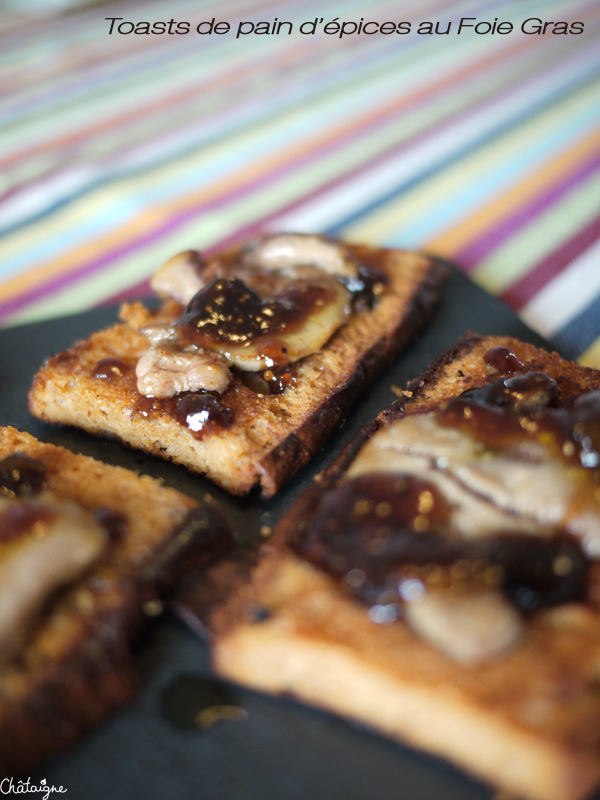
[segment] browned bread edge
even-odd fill
[[[310,414],[298,402],[281,398],[286,421],[277,420],[260,430],[247,451],[238,441],[226,465],[214,466],[213,451],[231,440],[231,429],[198,443],[176,423],[150,417],[141,424],[126,413],[98,415],[94,407],[94,401],[109,407],[110,397],[103,387],[91,387],[90,380],[81,374],[74,376],[73,398],[68,398],[68,369],[59,357],[50,360],[36,375],[29,397],[29,406],[33,415],[48,421],[79,426],[96,435],[115,435],[125,443],[182,464],[192,470],[206,473],[208,477],[223,488],[235,494],[245,494],[258,484],[264,497],[272,497],[318,450],[343,420],[358,396],[370,382],[416,334],[426,321],[438,296],[448,269],[440,263],[421,255],[356,246],[356,253],[385,253],[390,262],[392,294],[395,305],[387,297],[385,314],[376,307],[364,326],[360,321],[363,311],[351,318],[323,349],[323,353],[329,353],[331,363],[323,362],[325,369],[335,376],[333,364],[341,362],[342,373],[338,385],[328,376],[330,387],[324,396],[320,394],[317,376],[320,362],[311,356],[301,362],[300,373],[311,376],[306,388],[317,392],[318,402],[310,401]],[[89,344],[83,341],[69,351],[77,361]],[[116,336],[124,341],[125,334],[121,328]],[[107,352],[103,356],[119,356],[119,352]],[[401,288],[408,277],[409,291]],[[198,462],[200,454],[205,463],[201,466]],[[88,341],[99,341],[97,335]],[[234,434],[241,440],[240,430]]]
[[[546,735],[493,711],[493,703],[481,706],[478,693],[469,698],[469,687],[457,691],[450,685],[414,681],[404,668],[397,677],[384,653],[377,653],[379,633],[363,623],[364,615],[324,574],[285,551],[287,538],[312,516],[323,492],[336,484],[367,439],[382,426],[407,414],[428,412],[461,391],[498,377],[498,373],[484,366],[482,356],[487,349],[500,344],[513,349],[531,370],[544,370],[557,379],[562,396],[567,402],[585,391],[600,388],[600,372],[564,361],[561,357],[507,337],[467,334],[427,368],[392,406],[367,425],[324,474],[289,508],[263,549],[249,580],[238,582],[227,602],[211,609],[205,598],[203,612],[213,634],[213,659],[216,670],[227,677],[265,691],[293,695],[452,760],[470,772],[505,789],[538,800],[578,800],[588,794],[600,778],[600,753],[594,745],[575,744],[576,733],[564,731]],[[407,631],[396,637],[425,665],[434,652]],[[312,629],[307,609],[318,616],[322,607],[324,630]],[[547,631],[536,624],[531,652],[539,654],[536,642],[543,641]],[[396,648],[400,663],[404,657],[394,633],[387,644]],[[457,675],[453,666],[441,663],[440,674]],[[427,719],[427,725],[411,724],[412,713]],[[457,734],[466,719],[466,733]],[[596,636],[597,620],[590,635]],[[273,617],[264,612],[274,607]],[[532,658],[528,650],[523,658]],[[299,594],[294,585],[303,587]]]
[[[38,627],[17,663],[0,668],[0,777],[16,777],[48,757],[55,755],[134,696],[138,683],[131,648],[149,618],[145,609],[160,610],[160,600],[178,578],[205,562],[230,541],[226,521],[211,497],[200,504],[146,476],[140,477],[120,467],[112,467],[52,445],[42,443],[27,434],[6,427],[0,430],[0,458],[17,449],[43,461],[47,465],[49,485],[60,497],[74,499],[92,510],[101,496],[104,504],[130,516],[136,512],[135,503],[150,496],[160,505],[160,525],[153,531],[151,541],[144,547],[144,522],[135,523],[135,542],[117,542],[109,555],[85,579],[59,595],[48,618]],[[87,474],[96,483],[92,492],[82,482]],[[117,485],[122,493],[117,499],[110,495]],[[107,482],[108,490],[98,486],[99,478]],[[136,485],[139,496],[132,491]]]

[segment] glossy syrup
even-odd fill
[[[520,371],[524,365],[516,355],[515,353],[505,346],[496,346],[485,353],[484,358],[485,363],[502,373],[512,373]]]
[[[329,303],[334,299],[332,289],[324,285],[292,285],[282,294],[274,298],[263,298],[238,278],[221,278],[199,291],[187,306],[180,323],[185,335],[201,347],[230,342],[236,346],[248,344],[259,339],[263,341],[276,340],[282,331],[289,333],[301,328],[307,318],[319,307]]]
[[[240,376],[243,384],[256,394],[269,395],[277,395],[282,394],[288,389],[296,385],[296,372],[294,364],[283,367],[264,370],[262,373],[258,372],[240,372]]]
[[[460,429],[493,450],[516,446],[534,440],[542,441],[553,449],[555,456],[590,471],[588,477],[600,478],[599,474],[591,474],[600,467],[600,390],[581,394],[570,407],[559,406],[559,390],[553,377],[539,372],[528,372],[507,378],[500,378],[488,384],[465,392],[447,403],[437,416],[438,422],[444,426]]]
[[[18,538],[32,531],[36,525],[48,525],[56,516],[56,511],[49,506],[40,504],[34,501],[24,500],[20,502],[15,502],[0,510],[0,543],[5,543]]]
[[[93,377],[112,383],[118,381],[124,377],[133,374],[133,366],[123,360],[114,358],[106,358],[97,362],[94,366],[91,373]]]
[[[258,395],[281,395],[296,384],[295,364],[288,364],[288,352],[285,341],[280,337],[301,329],[308,317],[335,299],[337,293],[330,279],[313,282],[304,280],[286,284],[284,290],[273,297],[262,296],[235,273],[248,277],[248,270],[236,257],[225,258],[216,273],[221,275],[199,291],[189,303],[180,319],[174,322],[178,335],[178,344],[185,347],[190,345],[209,348],[229,343],[237,347],[260,343],[260,352],[271,366],[260,374],[234,370],[245,386]],[[202,439],[206,434],[229,428],[233,424],[235,415],[224,396],[206,392],[182,393],[168,400],[139,396],[132,407],[131,418],[164,414],[189,430],[195,438]],[[345,281],[354,306],[373,307],[380,289],[386,284],[386,274],[375,265],[368,267],[357,262],[358,277]],[[135,378],[133,365],[118,359],[106,358],[93,365],[92,376],[100,380],[115,383],[126,379],[129,384]],[[268,285],[273,276],[258,270],[258,277],[262,276]]]
[[[226,429],[233,424],[235,416],[233,411],[218,395],[205,392],[185,392],[172,398],[162,399],[141,396],[136,402],[132,412],[132,418],[138,416],[147,417],[154,413],[162,413],[167,415],[182,426],[187,428],[194,437],[200,440],[208,433]]]
[[[500,588],[515,606],[526,613],[545,607],[584,600],[587,595],[589,562],[575,539],[561,534],[545,539],[499,531],[496,536],[480,541],[473,541],[452,537],[446,527],[451,508],[433,485],[419,478],[388,473],[373,473],[343,483],[325,495],[307,531],[291,543],[298,554],[340,580],[344,589],[369,605],[403,602],[402,587],[407,579],[417,579],[425,589],[432,583],[448,586],[466,580],[472,585]]]

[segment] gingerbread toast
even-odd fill
[[[12,428],[0,428],[0,569],[3,585],[0,594],[0,776],[15,776],[67,746],[133,696],[137,682],[131,647],[145,620],[161,611],[161,597],[174,581],[207,561],[232,540],[228,525],[213,501],[207,497],[201,504],[157,481],[39,441]]]
[[[430,313],[446,271],[442,265],[426,257],[398,250],[385,250],[296,234],[281,234],[204,260],[197,252],[184,253],[169,262],[155,276],[154,287],[164,300],[156,311],[139,304],[126,305],[120,314],[124,321],[49,359],[36,376],[29,396],[30,410],[35,416],[51,422],[75,425],[97,435],[112,435],[134,447],[181,464],[206,476],[232,494],[245,494],[258,485],[266,498],[274,495],[322,446],[378,372],[414,337]],[[207,343],[205,334],[214,321],[205,312],[221,302],[231,310],[226,322]],[[179,358],[189,361],[189,375],[177,374],[174,389],[169,376],[165,385],[170,360]],[[190,363],[201,350],[205,362]],[[244,339],[245,351],[230,342]],[[308,333],[301,328],[308,319],[312,326]],[[205,317],[199,317],[200,299]],[[254,360],[247,358],[249,344]]]
[[[600,660],[597,482],[594,423],[600,374],[514,339],[469,335],[441,357],[359,436],[283,517],[248,576],[235,575],[231,594],[214,608],[206,598],[198,604],[213,634],[213,664],[220,675],[262,691],[294,696],[446,758],[495,787],[534,800],[578,800],[588,794],[600,778],[600,696],[597,689]],[[548,490],[531,509],[524,489],[526,474],[513,472],[515,457],[527,469],[537,469]],[[462,426],[474,413],[480,424],[475,446],[462,436]],[[515,415],[495,426],[497,407],[512,402]],[[557,510],[561,487],[574,491],[562,518]],[[523,429],[534,422],[533,440],[523,440],[512,423]],[[409,463],[435,458],[427,474]],[[516,478],[504,494],[497,489],[509,472]],[[399,461],[385,464],[381,450],[393,449]],[[473,498],[461,515],[464,483]],[[402,514],[415,501],[410,525]],[[540,454],[547,447],[552,455],[546,464]],[[442,453],[431,451],[437,435]],[[397,504],[384,490],[399,492]]]

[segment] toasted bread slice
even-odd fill
[[[292,696],[361,722],[377,730],[448,759],[492,785],[532,800],[574,800],[584,797],[600,779],[600,694],[597,687],[600,662],[600,617],[597,564],[591,567],[587,602],[571,602],[524,616],[520,637],[512,646],[481,662],[463,664],[414,631],[402,615],[385,625],[385,617],[373,616],[341,580],[302,557],[290,543],[305,538],[321,507],[376,435],[398,421],[439,409],[447,400],[504,374],[486,363],[483,356],[493,347],[509,347],[522,363],[521,372],[544,372],[556,380],[562,405],[568,406],[582,393],[600,388],[600,371],[584,368],[514,339],[467,335],[407,388],[398,401],[380,415],[294,505],[282,519],[245,581],[237,574],[230,597],[211,609],[206,596],[188,597],[188,606],[202,614],[214,634],[212,656],[216,672],[230,679],[263,691]]]
[[[147,476],[139,476],[123,468],[104,465],[92,459],[39,441],[12,428],[0,428],[0,460],[17,453],[33,457],[45,467],[45,485],[54,500],[70,503],[102,518],[117,514],[119,534],[87,572],[46,598],[21,649],[7,661],[0,652],[0,776],[14,776],[58,751],[132,697],[137,685],[131,649],[132,641],[144,619],[160,610],[160,596],[177,576],[211,556],[219,547],[230,543],[228,527],[215,504],[208,497],[203,505]],[[29,585],[37,579],[30,569],[23,579]]]
[[[425,321],[437,297],[446,268],[426,257],[401,251],[347,245],[345,250],[360,264],[376,267],[383,280],[374,307],[356,310],[319,351],[293,364],[294,382],[280,394],[266,395],[248,386],[239,370],[233,370],[233,380],[219,400],[231,418],[227,426],[198,435],[176,419],[168,401],[153,403],[139,393],[134,372],[138,360],[148,349],[148,341],[139,331],[146,326],[172,322],[182,314],[183,307],[168,299],[157,312],[138,304],[123,307],[124,323],[95,334],[67,351],[50,358],[36,376],[30,394],[30,410],[35,416],[48,421],[78,426],[94,434],[115,435],[125,443],[207,475],[213,481],[233,494],[245,494],[258,484],[266,498],[274,495],[318,450],[345,417],[354,402],[383,367],[409,342]],[[118,359],[118,364],[107,377],[96,366],[106,359]],[[234,259],[242,250],[223,254],[221,261]]]

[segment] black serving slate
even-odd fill
[[[489,800],[492,793],[442,762],[416,752],[333,717],[286,700],[278,700],[211,681],[205,644],[168,613],[152,626],[137,656],[142,690],[136,702],[119,713],[66,755],[41,769],[32,779],[66,787],[70,800],[128,800],[135,797],[145,800],[336,800],[441,800]],[[453,269],[434,319],[424,333],[366,393],[345,424],[307,468],[271,501],[233,498],[184,469],[135,452],[113,441],[100,440],[76,430],[47,425],[32,418],[27,411],[27,393],[33,374],[43,359],[115,320],[115,309],[100,309],[66,318],[0,331],[0,363],[3,369],[0,390],[1,422],[28,431],[42,440],[154,476],[199,499],[208,491],[221,502],[232,524],[245,537],[257,536],[261,525],[272,525],[296,497],[359,431],[360,427],[393,401],[392,384],[403,386],[468,328],[482,333],[513,335],[543,346],[545,341],[524,326],[511,311]],[[220,722],[205,732],[188,724],[196,711],[211,703],[240,706],[248,713],[245,720]]]

